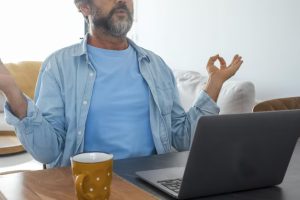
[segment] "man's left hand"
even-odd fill
[[[209,76],[208,82],[207,83],[204,89],[209,96],[216,102],[218,98],[220,90],[221,90],[223,83],[235,74],[243,63],[242,57],[238,55],[235,55],[230,65],[228,67],[224,59],[218,55],[215,56],[211,57],[209,60],[206,68],[208,72]],[[219,61],[221,67],[217,67],[215,64],[217,60]]]
[[[223,57],[221,57],[218,55],[217,55],[210,58],[207,65],[207,69],[209,76],[215,80],[216,81],[220,81],[224,82],[234,75],[238,70],[242,64],[243,62],[242,57],[238,55],[235,55],[230,65],[228,67]],[[218,68],[215,64],[215,62],[218,60],[220,63],[220,68]]]

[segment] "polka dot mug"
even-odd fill
[[[73,156],[71,159],[72,172],[75,185],[76,193],[78,200],[108,200],[110,195],[110,187],[112,179],[112,175],[113,155],[100,152],[90,152],[88,153],[83,153]]]

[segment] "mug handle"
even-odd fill
[[[83,185],[84,179],[88,176],[85,174],[81,174],[77,176],[76,176],[75,180],[75,184],[76,190],[80,195],[80,196],[85,197],[83,198],[87,200],[94,199],[95,199],[94,195],[89,193],[85,194],[83,190]]]

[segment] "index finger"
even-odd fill
[[[219,58],[219,54],[216,55],[211,57],[210,58],[208,62],[208,65],[213,65],[218,58]]]

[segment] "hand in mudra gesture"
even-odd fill
[[[234,75],[238,70],[242,64],[243,62],[242,57],[236,54],[232,60],[231,64],[227,66],[226,62],[223,57],[221,57],[218,55],[217,55],[210,58],[207,64],[207,71],[210,77],[214,79],[215,81],[219,81],[224,82]],[[220,68],[216,66],[216,61],[218,60],[220,64]]]
[[[204,89],[211,98],[216,102],[218,98],[221,89],[224,82],[234,75],[238,70],[242,64],[243,62],[242,57],[238,55],[235,55],[230,65],[227,66],[226,62],[223,58],[218,55],[211,57],[208,62],[206,68],[209,75],[209,78],[207,83]],[[220,64],[220,68],[216,66],[216,61],[218,60]]]

